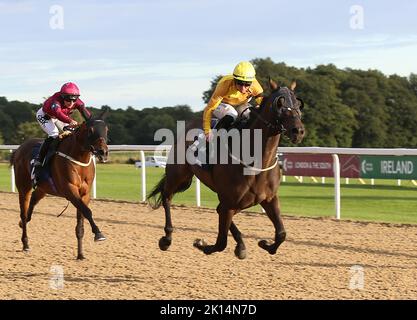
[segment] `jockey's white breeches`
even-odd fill
[[[224,103],[220,103],[219,105],[213,112],[214,117],[215,117],[220,120],[221,119],[225,116],[228,115],[232,116],[235,119],[244,112],[244,116],[249,110],[250,105],[249,103],[245,103],[241,105],[235,107],[231,105]]]
[[[67,124],[55,118],[52,118],[49,116],[40,108],[37,112],[36,114],[36,118],[44,132],[48,133],[48,137],[54,137],[54,138],[58,137],[60,129],[62,131],[64,126],[67,125]]]

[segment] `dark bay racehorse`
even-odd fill
[[[281,243],[285,240],[286,234],[280,212],[280,207],[277,192],[280,181],[280,171],[277,165],[277,149],[281,134],[285,134],[294,143],[300,143],[304,136],[304,128],[301,118],[302,101],[296,97],[293,91],[295,83],[289,88],[277,86],[275,82],[270,80],[271,94],[264,98],[258,111],[252,111],[247,128],[253,132],[256,128],[262,130],[262,167],[252,169],[260,171],[255,175],[243,175],[244,168],[251,169],[250,165],[243,163],[214,164],[211,171],[203,170],[200,166],[187,163],[181,164],[176,162],[167,164],[165,175],[148,196],[154,209],[162,204],[165,210],[165,235],[159,241],[160,250],[167,250],[171,244],[173,228],[171,218],[170,205],[174,194],[188,189],[195,174],[205,185],[218,194],[219,203],[217,210],[219,217],[217,242],[213,245],[208,245],[202,240],[196,240],[194,245],[206,254],[222,251],[226,248],[229,229],[237,243],[235,251],[236,256],[242,259],[246,257],[245,245],[242,239],[242,235],[232,220],[234,215],[242,210],[259,204],[263,207],[275,228],[275,235],[273,243],[263,240],[259,242],[259,246],[271,254],[275,254]],[[175,149],[179,147],[175,144],[170,152],[175,154]]]
[[[30,139],[24,142],[11,156],[10,163],[14,168],[16,186],[19,192],[20,216],[21,220],[19,224],[22,229],[22,236],[23,250],[29,250],[27,231],[27,224],[31,219],[35,205],[47,194],[53,195],[65,198],[73,204],[77,210],[76,236],[78,241],[78,254],[77,259],[84,259],[82,247],[82,240],[84,233],[84,218],[88,220],[95,235],[95,241],[106,240],[93,220],[92,213],[88,206],[90,199],[90,191],[95,173],[95,168],[92,159],[93,154],[98,157],[100,161],[105,161],[108,155],[107,138],[107,126],[103,119],[103,113],[100,117],[86,121],[75,128],[72,134],[62,139],[57,148],[58,154],[52,156],[49,162],[52,181],[41,181],[32,193],[30,163],[32,156],[32,149],[43,141],[39,139]]]

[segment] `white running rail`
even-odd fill
[[[408,149],[404,148],[390,149],[376,149],[354,148],[336,148],[314,147],[279,147],[279,153],[290,153],[331,154],[333,158],[335,198],[335,218],[340,220],[341,214],[340,210],[341,206],[340,183],[340,165],[338,155],[344,154],[355,155],[376,155],[417,156],[417,149]],[[146,201],[146,182],[145,151],[151,152],[154,151],[170,150],[170,146],[152,145],[109,145],[109,151],[136,151],[140,153],[142,164],[141,180],[142,184],[142,201]],[[197,206],[201,206],[200,189],[200,181],[196,178],[196,202]],[[18,145],[0,145],[0,150],[10,150],[10,152],[18,148]],[[13,167],[11,169],[11,186],[12,192],[15,192],[14,174]],[[93,198],[96,198],[96,177],[93,184]]]

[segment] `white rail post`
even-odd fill
[[[196,204],[199,208],[201,205],[201,198],[200,185],[200,181],[196,176],[196,190],[195,188],[196,196]]]
[[[11,169],[11,189],[13,193],[16,192],[15,189],[15,180],[14,167],[12,164]],[[10,153],[14,152],[12,151],[14,150],[10,149]]]
[[[96,184],[96,176],[97,172],[96,159],[94,155],[93,158],[93,162],[95,170],[94,178],[93,183],[93,199],[96,199],[97,195]]]
[[[332,154],[333,160],[334,175],[335,191],[335,201],[336,219],[340,220],[340,210],[341,206],[340,195],[340,165],[339,158],[337,154]]]
[[[373,178],[371,178],[371,184],[372,186],[375,185],[375,179]]]
[[[325,184],[325,177],[322,177],[321,180],[322,184]]]
[[[140,151],[141,161],[141,167],[142,185],[142,201],[145,202],[146,200],[146,170],[145,155],[144,151]]]

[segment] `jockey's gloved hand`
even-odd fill
[[[78,126],[78,123],[74,120],[72,121],[67,125],[64,128],[63,126],[63,131],[66,132],[66,131],[73,132],[76,126]]]
[[[206,133],[205,132],[206,140],[207,142],[211,142],[212,138],[213,140],[213,135],[211,131],[210,131]]]

